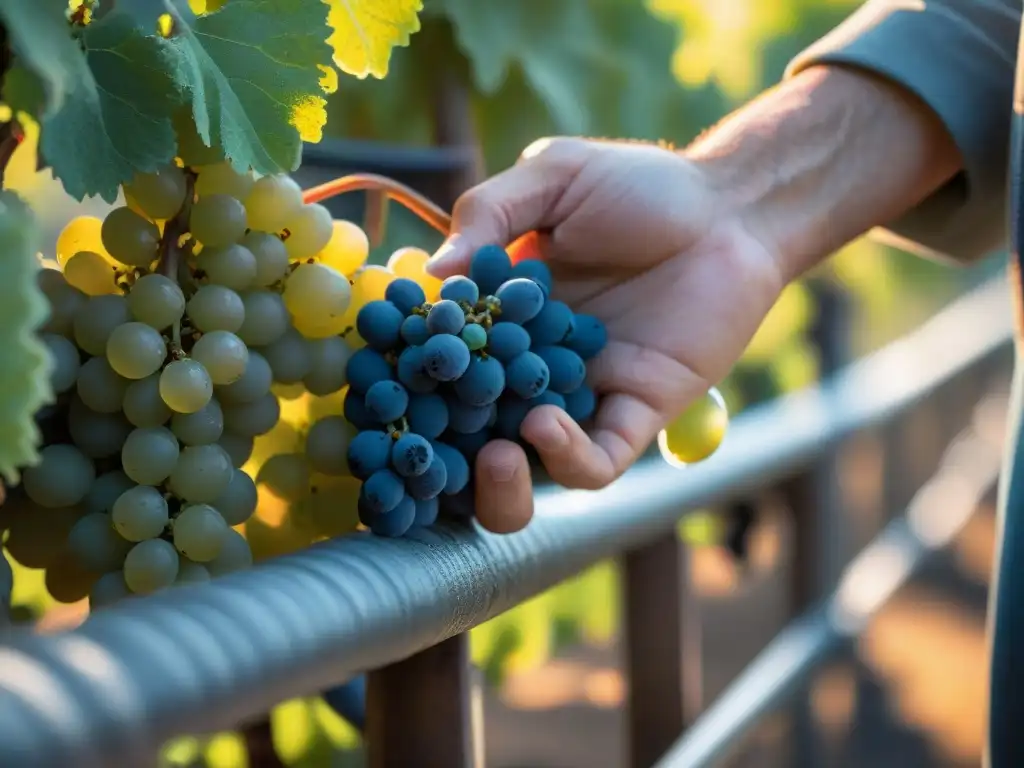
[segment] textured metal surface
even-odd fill
[[[521,534],[499,537],[467,528],[446,528],[395,541],[355,534],[206,584],[185,587],[102,611],[75,631],[43,637],[20,631],[0,635],[0,766],[134,767],[150,765],[154,746],[176,734],[216,731],[261,714],[278,701],[330,687],[357,672],[404,658],[498,614],[602,558],[647,541],[671,527],[683,511],[764,484],[813,457],[824,446],[858,428],[884,420],[923,397],[939,383],[1004,346],[1011,336],[1006,287],[996,282],[965,298],[911,335],[845,370],[830,384],[792,396],[740,416],[717,456],[682,473],[658,461],[644,462],[603,492],[538,489],[536,520]]]

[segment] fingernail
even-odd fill
[[[459,235],[452,235],[445,241],[428,261],[426,265],[426,271],[431,274],[441,270],[450,262],[457,257]]]
[[[491,465],[488,469],[488,473],[492,481],[499,483],[506,483],[510,481],[514,478],[516,471],[516,462],[499,462]]]

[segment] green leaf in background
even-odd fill
[[[177,65],[177,52],[169,42],[158,37],[142,35],[127,16],[115,11],[87,26],[81,37],[86,53],[80,54],[74,72],[73,86],[59,109],[42,120],[40,150],[69,195],[78,199],[97,194],[111,204],[117,198],[119,184],[132,178],[135,173],[153,171],[174,159],[176,143],[170,117],[183,98],[182,90],[172,77]]]
[[[547,0],[426,0],[422,30],[410,49],[395,51],[389,76],[381,83],[349,83],[330,100],[330,134],[413,144],[432,143],[431,102],[441,76],[454,74],[468,85],[488,166],[492,172],[513,163],[521,150],[536,138],[555,133],[579,133],[602,136],[685,141],[703,127],[700,116],[721,111],[724,100],[711,88],[686,92],[673,77],[670,64],[677,39],[677,27],[647,13],[643,0],[561,0],[552,3]]]
[[[458,45],[470,61],[476,86],[485,97],[497,95],[513,67],[520,69],[525,82],[545,106],[558,132],[574,134],[605,133],[602,117],[619,104],[625,88],[639,88],[653,96],[652,88],[637,75],[651,76],[674,89],[668,65],[671,41],[668,27],[659,36],[656,21],[650,18],[639,3],[603,3],[590,0],[523,0],[500,3],[471,0],[438,0],[429,7],[443,12],[453,24]],[[630,27],[643,22],[651,36],[646,46],[619,45],[613,36],[620,31],[602,26],[603,14],[610,14]],[[657,61],[658,73],[643,66],[644,61]]]
[[[331,67],[331,50],[326,41],[327,8],[322,2],[285,0],[234,0],[215,12],[199,17],[194,26],[178,24],[172,39],[181,56],[179,75],[190,90],[193,117],[200,137],[208,146],[219,147],[238,170],[251,168],[261,174],[295,170],[299,162],[302,145],[296,122],[326,120],[321,78]]]
[[[47,95],[43,81],[33,72],[22,66],[14,65],[9,68],[5,74],[0,93],[3,102],[16,113],[20,112],[36,117],[44,113],[46,108]]]
[[[53,400],[49,379],[52,363],[49,354],[35,332],[46,319],[48,311],[46,301],[36,281],[36,275],[40,268],[37,258],[40,236],[34,215],[26,203],[13,192],[0,190],[0,242],[5,246],[0,265],[0,382],[0,472],[8,483],[16,483],[19,477],[18,468],[35,464],[40,437],[33,415],[45,404]]]
[[[66,13],[68,9],[67,0],[0,0],[0,21],[5,29],[11,46],[23,67],[39,79],[47,97],[47,110],[59,109],[69,91],[75,87],[82,64],[82,53],[71,37]]]
[[[195,15],[187,0],[116,0],[116,10],[129,16],[144,33],[152,34],[157,30],[160,17],[166,14],[185,23],[190,23],[194,21]],[[99,10],[103,10],[102,3]]]
[[[330,7],[329,22],[334,31],[329,41],[334,50],[334,61],[342,70],[359,78],[364,78],[370,75],[382,79],[387,75],[392,50],[397,46],[408,46],[411,35],[420,29],[419,13],[423,7],[422,0],[325,0]]]

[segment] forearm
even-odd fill
[[[956,175],[963,163],[953,139],[934,112],[908,91],[870,73],[837,67],[816,67],[806,70],[737,111],[685,150],[707,172],[708,178],[738,216],[776,255],[787,278],[794,278],[834,250],[872,228],[892,222]]]

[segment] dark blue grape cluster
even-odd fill
[[[553,277],[543,261],[529,260],[513,265],[504,248],[488,245],[474,254],[468,275],[445,279],[437,303],[428,303],[420,285],[402,277],[389,284],[384,299],[366,304],[358,312],[356,329],[367,345],[352,355],[346,368],[350,388],[344,404],[345,417],[359,430],[347,449],[351,474],[362,481],[359,503],[360,521],[378,535],[396,537],[415,527],[432,525],[442,512],[457,516],[472,514],[472,466],[480,449],[494,437],[520,441],[520,428],[529,410],[539,405],[556,405],[580,423],[591,417],[597,404],[594,391],[585,383],[586,361],[600,352],[608,340],[604,324],[594,316],[575,314],[565,303],[549,298]]]

